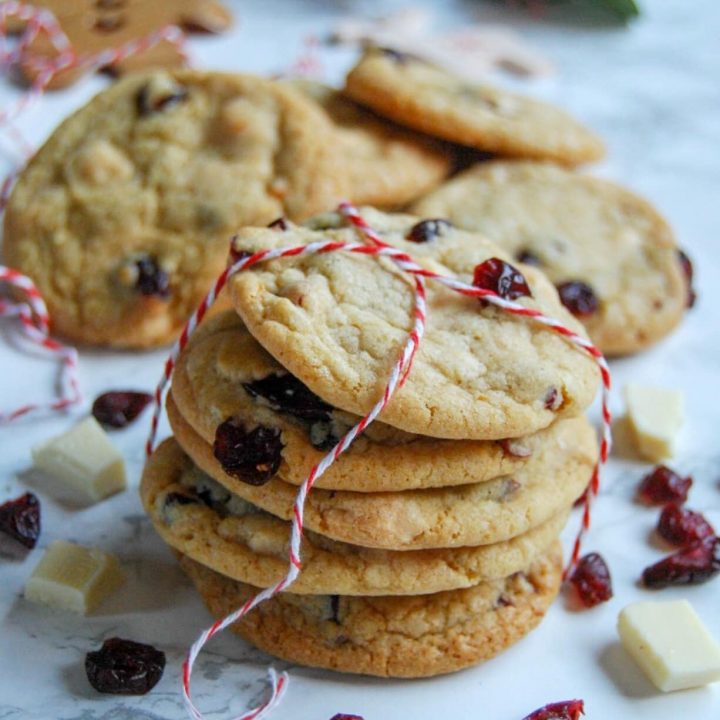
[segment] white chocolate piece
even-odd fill
[[[48,548],[25,585],[25,597],[30,601],[82,614],[86,614],[98,606],[102,600],[116,590],[125,581],[117,558],[96,548],[88,548],[64,541],[56,541]]]
[[[720,680],[720,646],[708,632],[689,602],[685,600],[664,602],[640,602],[629,605],[621,611],[618,620],[618,630],[622,644],[648,677],[660,690],[667,692],[701,686]]]
[[[126,477],[123,459],[119,452],[111,443],[106,433],[93,417],[88,417],[67,432],[32,449],[33,460],[36,466],[61,482],[89,502],[94,503],[126,488]]]
[[[659,387],[630,383],[625,388],[627,415],[634,437],[637,450],[647,459],[653,462],[658,462],[674,456],[676,439],[683,422],[684,408],[683,396],[679,391]]]

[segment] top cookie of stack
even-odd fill
[[[525,319],[480,306],[476,299],[464,297],[432,282],[427,289],[428,318],[426,332],[409,378],[382,413],[383,421],[405,431],[442,438],[493,439],[529,434],[549,425],[556,417],[577,415],[589,404],[598,386],[594,362],[558,336]],[[332,253],[265,262],[233,277],[230,284],[235,307],[252,335],[291,373],[332,406],[360,415],[367,413],[380,396],[414,322],[414,283],[389,260],[343,253]],[[362,211],[376,231],[392,246],[406,252],[430,270],[472,282],[473,268],[492,257],[509,258],[485,238],[453,227],[447,223],[424,222],[410,216],[385,214],[368,209]],[[334,212],[310,222],[311,228],[241,229],[233,242],[233,252],[239,253],[324,240],[357,241],[356,233]],[[579,333],[583,328],[562,308],[554,288],[540,271],[524,266],[523,271],[532,295],[518,301],[562,321]]]

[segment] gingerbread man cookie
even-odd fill
[[[33,0],[31,5],[51,11],[77,57],[94,56],[101,52],[118,48],[132,41],[143,40],[166,27],[174,26],[208,32],[221,32],[232,23],[231,13],[217,0],[136,0],[78,0],[70,3],[65,0]],[[142,48],[110,65],[113,72],[120,73],[150,67],[176,67],[183,64],[184,57],[178,43],[169,38],[162,38],[150,46]],[[43,28],[29,44],[21,60],[21,69],[26,78],[31,81],[35,79],[47,61],[57,58],[59,54],[51,31]],[[90,64],[73,65],[53,75],[48,87],[59,88],[69,85],[95,66]],[[16,23],[8,25],[13,30],[22,30],[22,24]]]

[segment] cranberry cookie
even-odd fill
[[[144,506],[158,533],[171,547],[223,575],[255,586],[268,587],[281,579],[287,573],[287,552],[290,524],[231,493],[196,467],[173,438],[159,446],[146,465],[140,487]],[[291,590],[295,594],[392,595],[422,594],[471,586],[490,579],[502,578],[525,568],[557,539],[568,513],[567,508],[537,527],[507,541],[474,547],[401,551],[378,550],[336,541],[310,530],[304,532],[302,550],[302,570]]]
[[[482,233],[523,263],[536,265],[555,283],[565,306],[583,322],[591,338],[609,356],[639,351],[664,337],[681,321],[691,292],[682,254],[667,223],[646,200],[611,182],[578,174],[549,163],[495,162],[479,163],[414,205],[412,211],[418,215],[442,217],[465,229]]]
[[[604,148],[600,139],[568,114],[549,104],[484,85],[473,84],[411,55],[378,49],[367,51],[347,77],[345,91],[348,96],[403,125],[452,142],[503,155],[552,160],[570,165],[596,160],[603,156]]]
[[[328,138],[332,130],[324,113],[297,91],[258,77],[187,71],[159,72],[126,77],[109,87],[59,126],[21,175],[9,201],[5,219],[4,250],[6,263],[31,276],[48,303],[54,331],[81,343],[141,348],[171,341],[224,265],[231,235],[240,225],[265,224],[278,216],[302,217],[334,206],[347,193],[330,154]]]
[[[548,440],[525,465],[510,475],[469,485],[394,492],[364,493],[315,489],[308,495],[305,507],[305,527],[335,540],[361,546],[392,550],[461,547],[502,542],[522,534],[548,520],[570,506],[587,487],[597,455],[595,433],[585,417],[556,422],[548,435]],[[284,520],[292,518],[297,487],[285,482],[278,473],[270,477],[247,477],[246,469],[228,461],[237,458],[221,456],[188,425],[169,397],[167,407],[169,420],[178,443],[197,466],[235,495]],[[266,444],[252,454],[256,466],[276,469],[279,464],[279,445]],[[244,452],[241,459],[251,455]]]
[[[448,439],[500,439],[531,434],[551,424],[556,418],[577,416],[593,400],[599,380],[595,364],[586,354],[555,333],[528,319],[512,316],[429,280],[427,284],[428,319],[426,332],[406,384],[398,390],[379,418],[387,424],[407,432]],[[331,406],[359,415],[366,413],[379,398],[414,324],[414,283],[388,259],[338,252],[280,259],[256,265],[234,276],[229,285],[235,307],[251,334],[282,366]],[[423,267],[472,283],[474,267],[493,257],[510,260],[510,256],[478,234],[467,233],[449,225],[406,215],[392,215],[366,209],[361,212],[389,243],[413,256]],[[358,235],[335,212],[309,222],[315,229],[287,225],[286,230],[251,228],[240,230],[234,242],[236,253],[322,241],[358,242]],[[529,266],[520,266],[532,294],[515,301],[554,317],[582,334],[582,327],[560,303],[555,289],[542,273]]]
[[[262,650],[294,663],[339,671],[390,677],[425,677],[455,671],[489,659],[516,642],[539,624],[559,590],[561,578],[561,556],[558,544],[524,571],[499,580],[485,582],[470,588],[409,597],[355,597],[339,595],[299,596],[284,592],[257,606],[252,612],[232,626],[233,630]],[[258,589],[222,576],[182,556],[181,563],[214,617],[221,618],[240,607]]]
[[[236,313],[230,311],[202,323],[178,358],[171,389],[173,401],[184,418],[207,443],[213,444],[229,422],[244,426],[250,432],[259,427],[279,433],[282,460],[277,470],[285,481],[298,486],[316,464],[360,418],[337,409],[323,401],[280,365],[251,336]],[[377,421],[371,425],[316,483],[317,488],[363,492],[394,491],[476,483],[511,473],[525,463],[546,441],[548,429],[524,438],[501,441],[448,441],[407,433]]]
[[[332,88],[315,82],[295,80],[289,83],[316,101],[327,114],[336,129],[333,151],[336,161],[348,177],[354,202],[385,207],[400,207],[434,188],[447,176],[452,168],[452,154],[449,148],[437,141],[382,119]]]

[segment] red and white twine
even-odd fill
[[[21,293],[27,300],[14,302],[6,299],[0,299],[0,317],[18,317],[23,335],[33,343],[57,358],[61,364],[61,374],[58,391],[58,399],[49,403],[29,403],[7,413],[0,413],[0,424],[7,423],[32,412],[40,410],[58,411],[80,402],[81,398],[77,372],[78,366],[78,356],[75,348],[65,345],[50,337],[49,332],[49,318],[46,306],[38,290],[29,278],[10,268],[0,265],[0,283],[6,283]]]
[[[384,242],[352,205],[343,202],[338,209],[366,242],[361,244],[332,241],[311,243],[307,245],[259,251],[248,257],[237,260],[223,272],[188,322],[165,364],[165,370],[155,392],[155,407],[146,448],[148,456],[153,451],[162,405],[163,394],[171,378],[178,357],[187,344],[190,337],[231,277],[259,263],[282,258],[297,257],[341,251],[356,254],[389,258],[402,270],[411,275],[415,282],[415,299],[414,322],[399,358],[393,366],[382,396],[367,414],[312,469],[298,490],[293,506],[287,573],[282,580],[247,600],[244,605],[226,617],[217,621],[202,633],[190,649],[183,666],[182,685],[184,702],[191,717],[200,720],[204,717],[191,699],[190,684],[193,666],[204,645],[214,636],[246,615],[259,604],[285,590],[294,582],[301,570],[301,548],[305,500],[315,482],[378,416],[407,377],[424,334],[427,311],[424,284],[426,280],[436,281],[463,295],[482,299],[506,312],[542,324],[591,356],[599,367],[602,380],[602,431],[600,455],[586,495],[581,527],[575,542],[566,572],[573,568],[579,556],[583,536],[589,527],[591,502],[599,489],[599,468],[606,462],[611,445],[609,400],[610,374],[604,357],[594,345],[559,322],[535,310],[502,298],[492,291],[475,287],[457,279],[439,275],[420,266],[407,254]],[[278,703],[289,679],[284,672],[279,678],[271,669],[271,690],[269,699],[258,707],[234,719],[251,720],[261,717]]]

